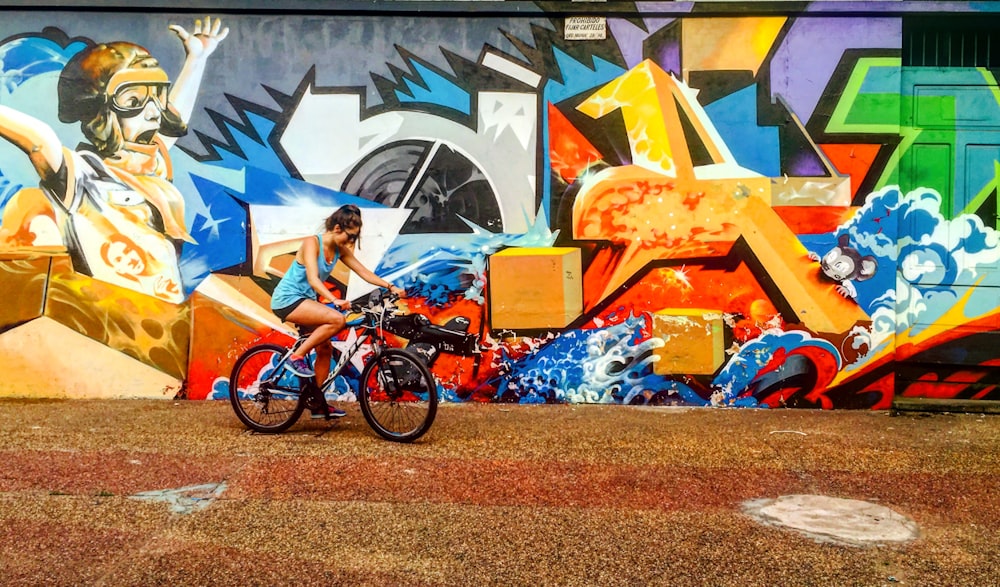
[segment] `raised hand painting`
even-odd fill
[[[184,299],[177,256],[182,242],[194,242],[185,224],[183,196],[173,184],[169,149],[187,130],[186,121],[190,119],[208,59],[229,32],[217,18],[197,21],[191,32],[177,25],[169,27],[184,45],[185,61],[173,84],[156,59],[142,46],[122,41],[87,45],[68,60],[58,77],[58,116],[61,123],[78,124],[88,142],[72,150],[63,144],[50,124],[0,103],[0,135],[26,154],[38,176],[38,187],[22,188],[9,199],[0,218],[0,247],[15,248],[36,246],[38,222],[51,222],[56,228],[77,272],[174,303]]]

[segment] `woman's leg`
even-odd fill
[[[327,419],[342,417],[347,413],[329,406],[326,402],[320,387],[329,374],[332,349],[329,339],[337,334],[347,324],[343,314],[314,300],[305,300],[289,314],[286,319],[291,322],[304,326],[316,327],[310,335],[293,354],[292,358],[304,358],[309,351],[316,348],[317,356],[314,371],[316,384],[315,393],[316,406],[310,408],[313,418],[323,417]]]
[[[329,374],[332,357],[332,347],[329,340],[318,344],[315,348],[316,354],[316,362],[314,368],[316,381],[318,386],[322,386]]]
[[[312,333],[294,353],[293,357],[302,358],[311,350],[319,345],[328,341],[345,327],[346,321],[343,314],[314,300],[305,300],[288,315],[286,320],[299,325],[315,327]],[[324,380],[319,378],[319,372],[317,378],[320,383]],[[328,361],[326,367],[328,373]]]

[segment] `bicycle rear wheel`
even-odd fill
[[[419,438],[428,431],[435,417],[438,401],[436,380],[427,367],[416,355],[402,349],[386,349],[367,362],[363,371],[359,385],[358,399],[362,413],[373,430],[387,440],[398,442],[411,442]]]
[[[277,433],[286,430],[299,418],[304,408],[304,403],[300,379],[283,366],[277,367],[288,349],[275,344],[262,344],[250,348],[238,358],[231,373],[229,395],[234,411],[241,422],[254,431],[265,433]]]

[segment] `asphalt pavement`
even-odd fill
[[[240,426],[227,403],[153,400],[1,400],[0,413],[0,585],[352,585],[495,585],[984,586],[1000,584],[1000,416],[976,414],[628,407],[622,406],[463,404],[442,406],[431,432],[415,444],[403,445],[380,440],[367,426],[355,404],[345,404],[349,417],[334,423],[304,420],[282,435],[253,435]],[[867,520],[873,524],[899,518],[913,535],[853,542],[776,523],[759,512],[817,502],[869,505]],[[798,518],[855,531],[863,522],[832,507],[833,518],[806,513]]]

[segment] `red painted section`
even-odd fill
[[[823,144],[819,146],[840,173],[850,175],[851,179],[851,197],[857,196],[857,191],[871,167],[882,145],[876,144]]]
[[[549,127],[549,154],[552,170],[560,175],[567,183],[571,183],[577,179],[581,173],[593,164],[603,159],[602,155],[569,121],[555,106],[550,103],[548,105]]]

